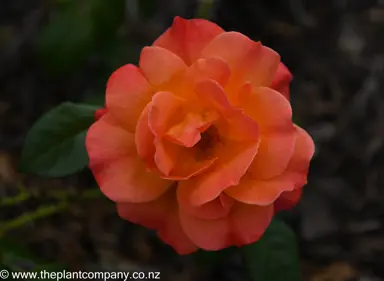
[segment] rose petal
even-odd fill
[[[279,176],[266,181],[254,179],[248,174],[245,174],[242,178],[239,185],[233,186],[225,190],[225,193],[237,200],[244,203],[249,204],[253,204],[261,206],[266,206],[271,204],[285,191],[292,191],[294,188],[294,182],[287,176]]]
[[[298,187],[300,188],[297,188],[292,191],[283,192],[277,199],[274,203],[274,207],[275,213],[284,210],[288,210],[292,208],[297,204],[300,199],[302,192],[302,187]]]
[[[95,115],[94,117],[96,121],[98,120],[108,112],[109,111],[105,108],[100,109],[96,110]]]
[[[191,198],[193,191],[188,185],[180,185],[177,189],[177,197],[180,208],[184,211],[198,218],[204,219],[211,220],[222,218],[228,215],[235,201],[230,197],[223,193],[215,199],[207,203],[200,206],[195,206],[191,204]]]
[[[145,76],[151,84],[155,86],[159,86],[171,80],[172,77],[183,71],[187,68],[186,64],[184,63],[182,59],[170,51],[166,49],[159,47],[144,47],[141,53],[139,64],[140,68]]]
[[[174,189],[172,188],[158,199],[147,203],[118,203],[117,205],[118,213],[122,218],[151,229],[154,229],[158,231],[158,236],[166,243],[172,246],[180,255],[192,253],[198,249],[196,245],[187,237],[181,227],[178,215],[178,208],[176,202],[176,198],[174,194]]]
[[[269,88],[261,87],[252,92],[252,93],[243,105],[245,113],[258,123],[260,127],[261,137],[261,141],[258,153],[250,168],[250,172],[259,179],[268,179],[281,174],[286,168],[294,150],[295,132],[292,121],[292,111],[289,102],[279,93]]]
[[[306,131],[299,127],[300,126],[295,125],[296,140],[295,142],[294,151],[289,163],[287,167],[287,171],[293,179],[295,183],[295,187],[301,186],[307,183],[307,176],[310,162],[313,156],[315,151],[315,147],[314,142],[310,135]]]
[[[138,121],[136,128],[135,138],[135,142],[138,154],[139,157],[145,161],[152,169],[154,166],[154,162],[153,158],[155,153],[155,147],[154,143],[155,137],[149,127],[148,121],[149,117],[149,109],[152,105],[151,101],[143,111]]]
[[[231,93],[234,87],[242,81],[249,81],[254,87],[265,86],[269,86],[271,83],[278,67],[280,61],[280,57],[276,52],[269,48],[262,45],[258,42],[253,41],[243,34],[236,32],[226,32],[219,35],[206,46],[202,52],[202,58],[218,57],[226,61],[230,66],[232,73],[231,81],[229,86]]]
[[[229,216],[215,220],[206,220],[200,219],[180,209],[181,225],[188,237],[199,247],[205,250],[219,250],[233,245],[242,246],[257,241],[262,235],[264,233],[270,222],[273,214],[273,206],[260,207],[260,206],[237,203],[237,204],[233,206],[234,209]]]
[[[193,63],[200,55],[201,50],[214,38],[221,33],[224,32],[219,26],[209,21],[202,19],[198,19],[186,20],[180,17],[175,17],[172,26],[155,41],[153,45],[165,48],[171,51],[180,57],[189,65]]]
[[[286,66],[282,63],[280,63],[273,80],[271,86],[271,88],[279,92],[289,100],[289,85],[293,78],[292,74],[290,72]]]
[[[86,145],[90,160],[89,166],[92,171],[101,190],[108,198],[116,202],[143,202],[152,200],[158,197],[168,189],[170,182],[161,178],[157,175],[148,171],[143,163],[137,156],[136,151],[133,134],[118,126],[109,112],[98,121],[92,125],[87,134],[86,141]]]
[[[258,148],[258,143],[254,144],[235,143],[235,142],[221,148],[214,154],[218,159],[212,167],[204,173],[189,180],[180,182],[179,185],[183,188],[188,188],[192,190],[191,199],[191,205],[200,206],[214,199],[219,196],[221,192],[230,186],[238,184],[241,178],[245,173],[254,158]]]
[[[122,125],[131,132],[135,132],[136,124],[140,116],[142,111],[151,99],[152,95],[152,90],[146,79],[137,67],[129,64],[117,69],[108,80],[106,92],[106,105],[111,114],[115,116]]]
[[[191,112],[187,113],[183,120],[178,124],[169,129],[165,136],[165,137],[173,142],[186,147],[192,147],[200,141],[201,137],[201,133],[204,131],[218,119],[218,114],[213,111],[208,111],[200,113]]]
[[[163,178],[175,180],[184,180],[197,175],[201,173],[207,169],[214,164],[218,157],[211,157],[208,159],[201,160],[197,160],[194,156],[194,150],[185,148],[181,146],[167,141],[155,140],[156,152],[154,157],[156,165],[161,173]]]
[[[152,104],[149,110],[149,126],[154,135],[158,137],[162,137],[173,125],[181,121],[185,114],[184,109],[184,101],[178,97],[169,92],[162,91],[155,94],[152,99]]]

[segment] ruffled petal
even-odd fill
[[[180,210],[181,225],[188,237],[200,248],[213,251],[222,249],[234,245],[241,246],[255,242],[263,235],[271,220],[273,213],[273,205],[264,207],[253,205],[249,205],[238,203],[232,207],[233,209],[229,216],[215,220],[204,220],[190,214],[190,213]]]
[[[294,150],[295,134],[295,130],[292,121],[292,111],[289,102],[279,93],[269,88],[260,87],[255,90],[244,103],[243,106],[245,113],[258,123],[260,127],[261,137],[261,141],[258,153],[250,168],[250,172],[259,179],[268,179],[276,176],[282,174],[286,168]]]
[[[102,192],[110,199],[116,202],[143,202],[150,201],[158,197],[167,190],[171,182],[160,178],[159,176],[147,170],[144,164],[137,156],[133,134],[121,128],[109,113],[92,125],[87,134],[86,141],[86,146],[90,160],[89,166]]]
[[[200,206],[195,206],[191,204],[191,197],[194,190],[188,185],[179,185],[177,189],[177,197],[180,208],[184,211],[198,218],[203,219],[212,220],[222,218],[228,215],[232,207],[235,202],[232,198],[223,193],[221,194],[215,199],[207,203]]]
[[[217,120],[219,116],[215,111],[208,111],[200,113],[192,112],[187,113],[183,120],[168,130],[164,137],[169,140],[183,146],[190,148],[197,144],[201,139],[201,133],[203,132]]]
[[[144,47],[141,53],[139,64],[140,68],[145,76],[151,84],[155,86],[159,86],[171,80],[171,78],[184,71],[187,67],[181,58],[176,55],[170,51],[166,49],[159,47]]]
[[[256,155],[258,147],[258,143],[253,144],[235,143],[235,142],[219,149],[214,155],[217,156],[217,160],[213,166],[204,173],[193,178],[187,181],[183,181],[178,184],[183,188],[188,188],[191,189],[191,204],[195,206],[200,206],[218,197],[221,192],[230,186],[238,184],[241,178],[245,173]]]
[[[269,225],[272,219],[274,210],[273,205],[265,206],[261,206],[244,204],[238,203],[237,208],[233,212],[231,219],[231,227],[233,234],[234,244],[239,247],[258,241],[262,236]]]
[[[288,210],[294,207],[299,201],[301,197],[302,193],[302,187],[298,187],[300,188],[297,188],[292,191],[287,191],[282,193],[277,199],[274,203],[274,208],[275,212],[278,212],[284,210]]]
[[[151,229],[157,230],[159,237],[167,244],[171,246],[180,254],[189,254],[196,251],[198,248],[186,235],[182,229],[180,223],[176,198],[174,194],[174,188],[167,192],[156,200],[146,203],[118,203],[117,206],[118,214],[124,219]]]
[[[194,149],[189,149],[179,145],[166,141],[162,141],[157,139],[155,142],[156,152],[154,158],[157,167],[162,174],[163,178],[175,180],[185,180],[191,177],[199,174],[211,167],[217,159],[217,157],[207,157],[202,160],[197,160],[194,154]]]
[[[203,19],[196,19],[186,20],[180,17],[175,17],[172,26],[155,41],[153,45],[165,48],[171,51],[180,57],[189,65],[193,63],[200,55],[201,50],[214,38],[218,35],[224,32],[221,28],[214,23]]]
[[[150,168],[154,168],[154,160],[153,158],[155,154],[156,149],[154,143],[155,137],[149,127],[148,121],[149,109],[152,105],[151,101],[143,111],[139,119],[136,127],[135,140],[138,156],[142,159],[148,164]]]
[[[242,81],[250,81],[253,87],[266,86],[270,85],[274,77],[280,61],[280,56],[273,50],[260,44],[260,42],[254,42],[246,36],[237,32],[225,32],[216,37],[211,43],[206,46],[202,52],[202,57],[206,58],[213,57],[217,57],[226,61],[229,65],[232,71],[232,75],[229,87],[230,88],[229,92],[233,92],[235,87],[239,86]]]
[[[279,176],[266,181],[254,179],[247,173],[240,181],[239,185],[230,187],[224,191],[225,193],[237,200],[244,203],[249,204],[253,204],[261,206],[266,206],[271,204],[285,191],[291,191],[295,188],[294,183],[288,176]]]
[[[289,100],[290,96],[289,95],[289,85],[293,78],[292,74],[290,72],[286,66],[282,63],[280,63],[273,80],[271,86],[271,88],[279,92]]]
[[[101,108],[103,109],[99,109],[95,111],[94,117],[96,121],[98,120],[108,112],[109,111],[105,108]]]
[[[296,137],[293,154],[287,167],[286,174],[287,172],[295,183],[295,187],[299,187],[305,185],[307,182],[307,176],[309,168],[310,162],[314,154],[315,150],[315,145],[313,140],[309,134],[299,126],[295,125],[295,133]]]
[[[176,96],[169,92],[161,91],[163,92],[157,92],[153,97],[151,106],[149,109],[149,126],[151,130],[156,137],[161,137],[175,124],[179,123],[182,119],[185,114],[184,107],[184,101],[180,98]]]
[[[147,80],[136,66],[129,64],[116,70],[108,80],[106,92],[106,106],[110,113],[115,116],[124,127],[131,132],[135,132],[136,124],[143,110],[152,97],[152,90]]]

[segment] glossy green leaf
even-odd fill
[[[89,127],[94,121],[94,112],[100,107],[66,102],[49,111],[38,120],[27,135],[24,149],[22,153],[21,164],[22,171],[44,176],[56,177],[65,176],[76,172],[87,166],[89,159],[85,147],[85,140],[86,132]]]
[[[283,222],[275,218],[270,225],[261,239],[255,243],[246,246],[242,248],[243,256],[251,277],[253,281],[300,281],[300,271],[297,244],[294,232]]]

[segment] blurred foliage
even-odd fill
[[[88,105],[65,102],[43,115],[34,125],[27,135],[21,158],[21,167],[22,171],[43,176],[58,177],[69,175],[79,171],[87,166],[89,159],[85,147],[85,139],[87,130],[94,121],[94,114],[98,107]]]
[[[59,264],[55,263],[50,263],[43,261],[35,256],[24,246],[19,242],[9,238],[0,237],[0,268],[7,270],[11,272],[20,272],[24,271],[35,272],[40,272],[41,270],[45,270],[48,272],[53,272],[66,269],[64,265]]]
[[[59,1],[58,10],[53,16],[51,20],[43,29],[37,39],[37,50],[42,61],[49,70],[57,73],[68,72],[82,65],[90,53],[107,43],[114,38],[118,29],[124,21],[124,0],[105,1],[103,0],[81,1],[73,0],[66,0],[64,1]]]

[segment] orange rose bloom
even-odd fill
[[[141,53],[139,67],[129,64],[117,69],[109,79],[106,92],[106,109],[97,112],[97,121],[88,131],[86,145],[90,160],[90,167],[103,193],[117,204],[118,213],[122,218],[157,231],[159,237],[181,254],[188,254],[200,248],[207,250],[217,250],[234,245],[239,246],[257,241],[263,235],[275,211],[292,207],[300,197],[302,186],[306,184],[309,164],[314,152],[314,144],[311,138],[304,130],[293,124],[289,95],[290,72],[280,61],[280,56],[274,51],[237,32],[226,32],[214,23],[201,19],[185,20],[176,16],[172,26],[149,47],[145,47]]]

